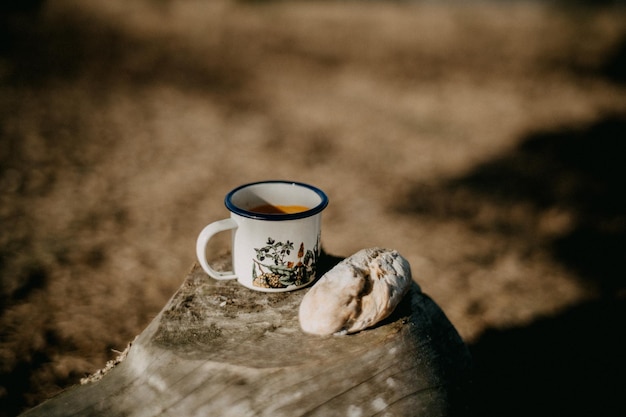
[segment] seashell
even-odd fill
[[[372,326],[389,316],[394,310],[410,287],[412,280],[410,266],[407,260],[394,250],[378,248],[368,248],[360,251],[342,261],[321,277],[319,281],[304,296],[299,309],[299,319],[302,330],[311,334],[322,335],[354,333]]]

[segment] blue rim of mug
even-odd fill
[[[244,184],[230,191],[226,196],[224,202],[227,209],[231,212],[247,218],[262,220],[272,220],[276,221],[285,220],[292,220],[310,217],[319,213],[327,207],[329,201],[327,195],[317,187],[304,183],[292,181],[278,180],[269,180],[267,181],[261,181]],[[259,213],[246,210],[235,205],[232,201],[233,196],[239,191],[244,188],[259,184],[282,184],[298,186],[306,188],[316,193],[320,198],[320,203],[308,210],[296,213],[274,214]]]

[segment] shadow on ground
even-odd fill
[[[535,134],[522,141],[519,146],[507,155],[479,166],[464,177],[433,185],[416,185],[410,192],[404,210],[418,215],[460,219],[478,232],[499,234],[516,243],[524,251],[548,251],[556,260],[575,271],[577,276],[604,296],[611,296],[626,288],[626,194],[626,161],[621,149],[623,139],[626,135],[626,117],[610,116],[591,125]],[[552,225],[547,212],[561,213],[553,216]]]
[[[477,370],[475,382],[477,393],[473,407],[475,416],[546,416],[626,416],[626,404],[622,401],[626,394],[626,387],[623,383],[623,377],[626,373],[626,361],[623,354],[626,350],[623,325],[626,320],[626,300],[598,301],[579,305],[557,316],[536,321],[530,326],[499,331],[488,331],[471,348]]]
[[[618,416],[626,414],[626,407],[622,400],[626,394],[626,386],[621,382],[626,372],[626,341],[623,324],[626,320],[626,197],[626,163],[621,144],[626,135],[626,117],[611,116],[590,125],[534,134],[526,138],[508,154],[479,166],[464,177],[433,186],[419,185],[412,190],[405,209],[419,215],[461,219],[478,232],[503,236],[522,252],[544,251],[569,270],[588,288],[593,300],[573,307],[554,317],[545,317],[523,327],[487,331],[471,347],[476,365],[476,395],[473,407],[477,416],[555,416]],[[549,211],[561,214],[548,216]],[[551,218],[555,224],[545,224]]]
[[[236,39],[227,38],[203,47],[192,44],[186,39],[163,35],[151,37],[127,31],[111,23],[79,10],[52,16],[43,16],[45,0],[29,0],[23,3],[13,0],[6,5],[0,5],[0,59],[11,64],[5,69],[6,82],[14,86],[45,89],[55,82],[88,82],[92,92],[101,95],[104,101],[111,86],[129,85],[136,89],[156,85],[172,85],[184,91],[197,92],[201,91],[209,95],[236,99],[236,106],[248,105],[248,100],[241,91],[250,75],[245,63],[237,55]],[[203,60],[201,56],[212,56],[212,60]],[[140,59],[136,51],[141,51]]]

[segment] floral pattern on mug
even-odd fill
[[[252,274],[254,286],[264,288],[285,288],[292,285],[299,286],[307,283],[315,277],[317,260],[318,247],[317,243],[313,250],[309,249],[305,250],[303,241],[299,246],[296,262],[287,260],[294,249],[294,243],[288,240],[285,242],[277,242],[269,236],[266,242],[266,246],[259,248],[253,248],[256,252],[256,259],[253,259],[253,267]]]

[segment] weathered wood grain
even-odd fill
[[[298,306],[307,289],[289,293],[270,294],[251,291],[232,281],[216,281],[210,278],[196,265],[191,270],[180,288],[161,312],[134,342],[125,359],[98,381],[74,387],[29,411],[23,416],[239,416],[437,416],[464,415],[471,363],[466,346],[438,306],[414,285],[392,316],[376,327],[353,335],[320,337],[308,335],[301,331],[298,320]]]

